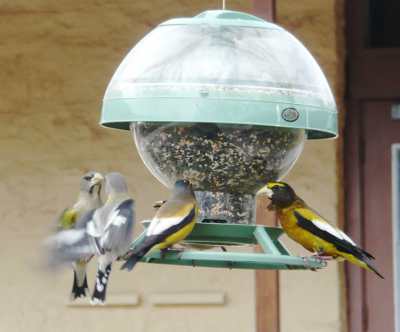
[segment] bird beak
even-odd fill
[[[265,186],[259,190],[256,194],[256,196],[262,195],[266,195],[269,198],[271,198],[273,194],[273,193],[272,189],[271,189],[266,186]]]
[[[99,173],[95,173],[95,174],[92,178],[90,182],[90,186],[92,187],[103,182],[104,181],[104,177]]]

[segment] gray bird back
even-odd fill
[[[101,240],[101,244],[105,251],[110,251],[114,255],[119,256],[125,253],[131,244],[133,237],[133,230],[135,219],[134,206],[134,202],[131,198],[118,203],[109,211],[105,228]]]

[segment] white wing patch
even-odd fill
[[[102,232],[101,231],[101,226],[100,228],[101,223],[99,221],[99,213],[97,209],[93,215],[91,220],[86,224],[86,230],[87,234],[93,237],[100,237]]]
[[[91,221],[87,223],[86,230],[87,234],[88,234],[93,237],[99,237],[101,234],[95,224],[93,220],[91,220]]]
[[[317,219],[313,219],[312,222],[315,226],[322,230],[327,232],[339,239],[344,240],[351,243],[352,245],[356,245],[353,240],[348,237],[345,233],[340,230],[335,228],[328,223],[324,222],[321,221]]]
[[[108,220],[106,227],[105,225],[104,231],[107,231],[110,226],[116,226],[118,227],[123,225],[127,222],[127,218],[122,215],[118,214],[120,213],[120,210],[118,209],[114,211],[113,211],[109,217],[109,222]]]
[[[355,246],[357,246],[355,242],[348,236],[343,232],[339,230],[338,230],[344,239],[346,240]]]
[[[179,217],[169,217],[171,218],[167,218],[153,219],[151,223],[148,228],[146,235],[148,236],[161,234],[162,233],[169,228],[179,224],[185,218]]]

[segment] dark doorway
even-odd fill
[[[394,249],[392,240],[395,220],[392,215],[392,186],[394,185],[392,177],[392,148],[395,143],[400,143],[400,120],[392,119],[392,107],[396,105],[391,101],[364,101],[359,105],[361,114],[360,129],[361,139],[360,143],[361,153],[361,163],[360,167],[361,183],[360,202],[362,206],[360,220],[350,219],[348,225],[351,233],[356,234],[363,246],[377,257],[376,265],[384,276],[385,280],[378,279],[373,273],[361,271],[352,267],[348,269],[350,286],[349,301],[352,310],[350,319],[351,327],[350,331],[376,332],[381,331],[394,332],[395,315],[394,299]]]
[[[393,144],[400,143],[400,118],[398,118],[400,94],[400,41],[398,35],[394,36],[391,28],[384,27],[384,25],[398,25],[398,19],[390,23],[381,17],[400,16],[400,7],[397,2],[381,0],[377,1],[354,0],[346,2],[347,9],[348,65],[347,108],[344,141],[344,159],[345,165],[344,184],[346,228],[355,240],[368,250],[375,254],[377,261],[376,265],[385,276],[386,280],[380,280],[371,273],[348,266],[346,270],[349,332],[399,332],[395,327],[395,286],[394,269],[397,263],[395,258],[397,253],[392,239],[396,236],[396,228],[400,221],[395,219],[393,213],[393,196],[392,191],[395,185],[392,172]]]

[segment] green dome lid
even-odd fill
[[[249,14],[239,12],[215,10],[202,13],[192,18],[180,18],[168,20],[157,27],[141,40],[127,55],[117,70],[107,88],[103,102],[101,124],[110,128],[129,129],[130,122],[180,122],[215,123],[256,125],[306,129],[309,138],[328,138],[337,136],[337,111],[333,96],[325,77],[317,63],[308,51],[296,38],[280,27]]]
[[[202,13],[192,18],[179,18],[171,19],[165,22],[160,24],[160,26],[171,25],[186,25],[207,24],[223,26],[232,26],[260,28],[271,29],[277,29],[282,30],[282,28],[272,23],[266,21],[256,16],[241,12],[225,10],[210,10]]]

